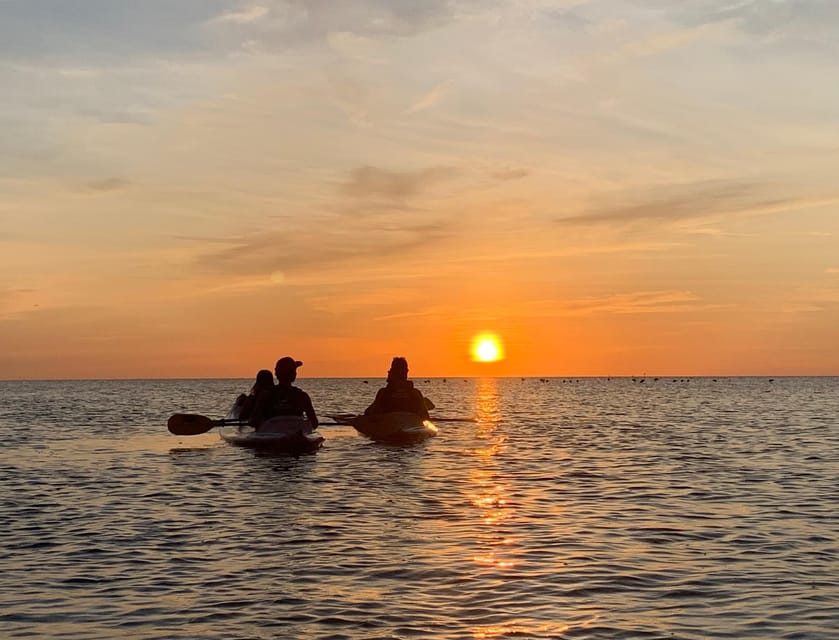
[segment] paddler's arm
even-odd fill
[[[304,407],[304,411],[310,423],[311,427],[313,431],[317,429],[319,425],[317,416],[313,407],[310,396],[307,393],[303,392]]]
[[[430,418],[425,400],[422,394],[419,390],[415,389],[413,390],[414,402],[415,407],[414,412],[425,420],[429,420]]]
[[[385,388],[379,389],[373,402],[365,411],[364,414],[367,415],[382,413],[381,406],[381,399],[385,392]]]

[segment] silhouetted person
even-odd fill
[[[248,394],[242,394],[237,398],[236,405],[237,417],[241,420],[248,420],[254,412],[257,398],[260,394],[273,390],[274,386],[274,378],[271,370],[260,370],[256,376],[254,384],[251,390]]]
[[[378,391],[374,401],[365,411],[366,415],[396,412],[405,412],[414,413],[424,419],[429,419],[428,410],[422,393],[414,387],[413,383],[408,380],[408,365],[406,359],[402,357],[394,357],[388,374],[386,386]]]
[[[318,420],[309,395],[305,392],[292,384],[296,379],[296,371],[303,363],[287,356],[277,361],[275,368],[277,383],[269,392],[263,393],[258,396],[252,418],[250,422],[258,428],[261,423],[268,419],[280,416],[306,416],[313,430],[318,428]]]

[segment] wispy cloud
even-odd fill
[[[357,198],[380,198],[398,201],[403,201],[423,194],[432,186],[443,180],[454,177],[458,172],[452,167],[432,167],[416,171],[400,172],[387,170],[372,166],[363,166],[352,170],[347,181],[343,186],[344,194]]]
[[[632,204],[599,207],[578,215],[561,218],[557,222],[568,225],[611,224],[630,224],[647,221],[673,221],[706,216],[730,210],[734,206],[740,208],[753,200],[757,185],[740,183],[723,183],[680,185],[663,188],[641,196],[637,194],[625,194],[626,200],[637,200]]]
[[[559,218],[558,222],[565,225],[614,225],[665,224],[692,219],[739,215],[773,213],[829,204],[839,201],[837,196],[814,197],[771,193],[767,186],[759,183],[715,181],[657,188],[646,194],[626,193],[626,199],[636,201],[631,204],[599,207],[581,214]]]
[[[199,257],[199,265],[210,271],[234,275],[286,273],[291,275],[325,269],[337,264],[352,262],[357,265],[370,261],[376,262],[394,255],[408,255],[413,251],[433,243],[449,235],[450,231],[445,224],[405,224],[384,229],[361,224],[351,225],[345,223],[338,227],[330,227],[327,223],[314,228],[265,232],[229,241],[230,247],[205,253]]]
[[[654,33],[633,41],[623,46],[618,55],[622,58],[627,56],[636,57],[643,57],[659,55],[669,51],[689,46],[706,37],[711,36],[727,28],[727,23],[711,23],[693,27],[676,29]]]
[[[147,0],[141,3],[117,2],[110,0],[81,0],[71,3],[55,1],[4,0],[0,5],[0,58],[49,60],[55,57],[63,60],[87,60],[124,59],[145,54],[158,55],[163,51],[174,52],[194,51],[207,47],[206,35],[202,32],[202,24],[224,9],[224,0],[179,0],[173,3],[166,0]]]
[[[0,288],[0,299],[7,299],[11,297],[35,292],[35,289],[25,288]]]
[[[38,304],[33,302],[31,295],[38,291],[31,288],[8,288],[0,288],[0,319],[13,316],[25,310],[30,310],[39,306]]]
[[[120,177],[111,177],[90,181],[85,185],[87,190],[94,192],[101,193],[112,192],[122,190],[128,187],[132,184],[131,181]]]
[[[543,306],[546,312],[552,312],[561,315],[629,314],[665,313],[682,312],[694,310],[701,306],[707,307],[700,297],[690,291],[682,290],[663,290],[613,294],[608,296],[558,303],[551,301],[537,303],[533,306]]]
[[[765,2],[761,0],[707,0],[700,3],[667,3],[666,12],[672,19],[693,25],[725,21],[735,21],[743,32],[776,38],[791,38],[828,43],[823,39],[839,22],[839,5],[831,0],[809,0],[802,2]]]
[[[265,17],[270,12],[270,8],[266,6],[258,4],[249,5],[225,11],[213,19],[214,22],[230,22],[238,24],[246,24],[253,23]]]
[[[342,294],[338,292],[331,292],[326,296],[315,296],[307,300],[313,308],[338,313],[344,313],[379,307],[388,307],[408,305],[414,306],[422,300],[422,306],[425,306],[425,298],[419,290],[402,287],[394,287],[380,286],[370,291],[354,291],[350,294]]]
[[[513,167],[494,171],[491,175],[494,179],[502,181],[509,181],[521,179],[531,174],[530,170],[523,168],[511,168]]]
[[[767,313],[778,311],[791,314],[810,314],[826,312],[835,315],[839,310],[839,286],[829,282],[829,286],[817,287],[811,286],[803,287],[781,300],[774,308],[768,309]]]
[[[350,59],[360,60],[369,63],[375,63],[380,64],[386,61],[382,58],[377,58],[375,54],[376,45],[378,44],[375,39],[348,31],[333,31],[326,34],[326,41],[333,50],[343,56]]]
[[[600,296],[574,299],[552,300],[535,300],[524,303],[516,312],[526,317],[562,317],[587,316],[608,314],[615,315],[686,312],[709,307],[697,294],[686,290],[662,290],[618,293]]]
[[[693,292],[684,290],[663,290],[620,293],[582,298],[527,300],[502,308],[488,307],[440,306],[394,313],[383,316],[379,320],[392,320],[433,315],[443,315],[460,318],[471,317],[478,319],[490,317],[505,318],[548,318],[581,317],[603,315],[657,314],[672,313],[687,313],[707,309],[720,308],[721,305],[705,302]]]
[[[407,115],[416,113],[431,108],[439,102],[447,90],[450,83],[446,82],[438,85],[433,88],[403,112]]]
[[[330,93],[330,97],[335,106],[344,113],[351,123],[357,126],[364,127],[371,126],[370,116],[371,104],[373,100],[368,89],[365,84],[357,80],[347,73],[341,73],[333,70],[326,74]]]
[[[228,6],[216,7],[216,14],[206,23],[216,27],[229,28],[240,43],[247,42],[250,49],[260,51],[274,51],[285,50],[303,43],[315,43],[331,40],[340,51],[347,42],[333,40],[333,33],[357,37],[410,37],[460,19],[469,6],[480,7],[478,0],[461,0],[456,3],[445,0],[426,0],[420,3],[409,0],[348,0],[340,2],[289,0],[265,0],[257,3],[239,3],[232,8]]]

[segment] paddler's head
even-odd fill
[[[257,374],[252,390],[253,393],[257,393],[263,390],[270,389],[274,386],[274,378],[272,372],[268,370],[260,370]]]
[[[297,361],[290,357],[286,356],[278,360],[275,367],[275,373],[278,383],[282,383],[289,384],[295,381],[297,368],[303,365],[302,361]]]
[[[390,370],[388,371],[387,380],[389,382],[403,382],[407,380],[408,374],[408,365],[407,360],[403,357],[394,357],[391,364]]]

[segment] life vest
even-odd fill
[[[381,404],[382,412],[386,413],[393,412],[406,412],[417,413],[422,400],[419,392],[414,389],[413,385],[410,381],[406,384],[392,385],[387,385],[384,389],[381,398]]]
[[[293,386],[278,386],[271,390],[271,395],[267,404],[265,419],[277,416],[303,416],[307,404],[305,401],[305,392],[298,388]]]

